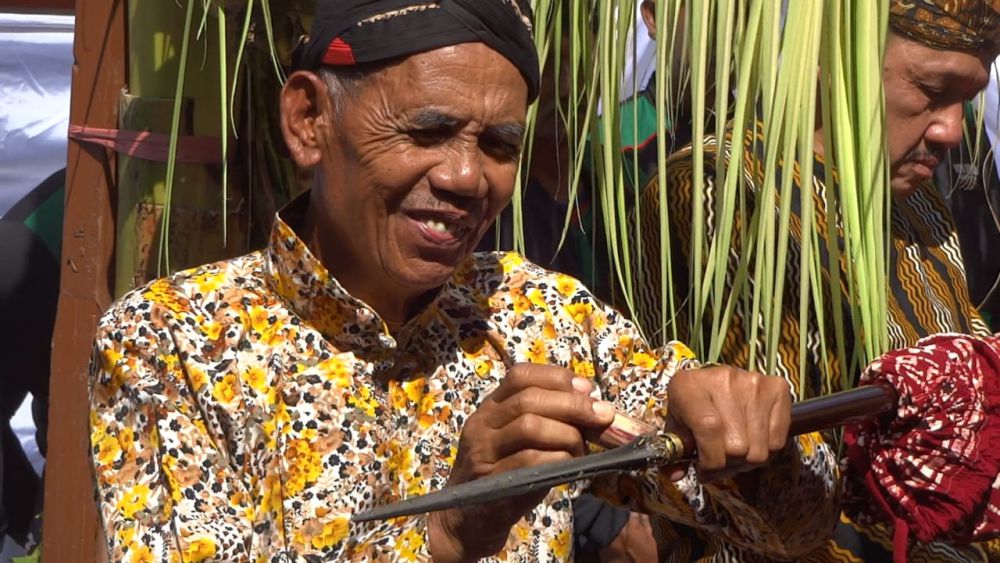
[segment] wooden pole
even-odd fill
[[[88,423],[87,370],[96,323],[100,315],[111,303],[111,281],[115,226],[110,196],[113,192],[115,157],[103,150],[71,141],[68,149],[66,210],[64,224],[60,298],[53,341],[48,452],[42,553],[46,562],[78,563],[96,560],[99,521],[94,500],[94,487],[89,452]],[[77,0],[71,111],[71,124],[111,128],[117,127],[119,93],[127,81],[125,0]]]

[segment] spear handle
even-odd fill
[[[897,394],[893,388],[885,384],[877,384],[857,388],[795,403],[792,407],[789,435],[799,435],[824,430],[867,419],[876,418],[896,408]],[[628,444],[640,436],[658,433],[658,429],[650,425],[633,419],[619,413],[610,427],[596,436],[588,436],[588,440],[606,449],[610,449]],[[692,445],[685,444],[687,453],[691,453],[693,449]]]

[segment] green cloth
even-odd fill
[[[64,212],[65,186],[62,186],[42,201],[40,205],[32,211],[24,221],[25,226],[38,236],[43,242],[52,255],[58,259],[61,255],[62,227]]]
[[[655,105],[655,99],[649,87],[648,87],[620,105],[621,140],[625,178],[629,186],[636,189],[642,189],[656,173],[657,165],[657,144],[658,134],[661,129]],[[655,76],[650,82],[650,87],[654,84]],[[633,183],[633,178],[637,178],[637,182]]]

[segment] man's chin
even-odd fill
[[[423,292],[437,288],[445,284],[450,280],[461,261],[456,263],[417,259],[410,259],[403,267],[398,269],[394,277],[401,282],[404,287],[411,288],[416,292]]]
[[[892,197],[897,198],[904,198],[909,196],[916,192],[924,180],[914,177],[909,177],[907,178],[895,178],[890,181],[890,188]]]

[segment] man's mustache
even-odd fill
[[[918,147],[906,154],[903,161],[916,162],[923,162],[934,161],[940,163],[945,158],[945,151],[937,149],[930,149],[922,147]]]
[[[470,222],[478,223],[482,218],[485,212],[485,201],[478,198],[451,198],[451,201],[431,196],[410,197],[401,204],[402,209],[417,210],[463,216]]]

